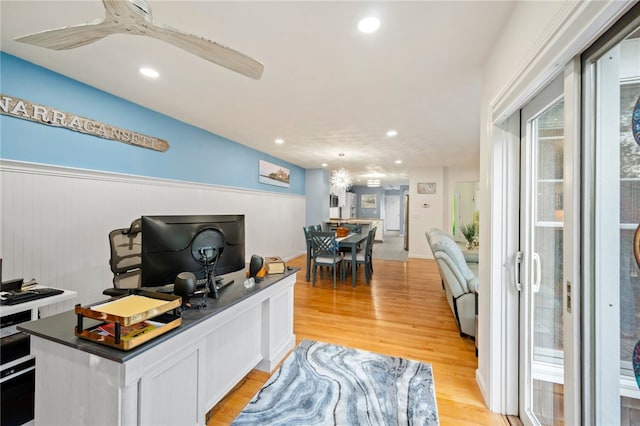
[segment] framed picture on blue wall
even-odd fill
[[[362,194],[361,197],[360,207],[363,209],[373,209],[377,208],[377,195],[375,194]]]
[[[282,187],[290,187],[290,170],[286,168],[260,159],[259,164],[259,182]]]

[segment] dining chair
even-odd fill
[[[332,268],[333,272],[333,287],[336,288],[336,276],[339,269],[341,281],[344,281],[344,276],[343,257],[339,251],[334,232],[329,232],[315,231],[310,233],[311,237],[313,258],[313,265],[312,286],[314,286],[316,280],[317,268],[323,266]]]
[[[370,265],[370,274],[373,274],[373,264],[372,260],[373,258],[372,254],[373,246],[375,242],[375,236],[377,231],[377,227],[376,226],[372,226],[369,231],[369,232],[371,240],[370,248],[369,246],[371,260]]]
[[[307,227],[303,227],[305,237],[307,254],[306,259],[306,281],[308,282],[310,279],[311,263],[313,260],[313,249],[311,239],[311,233],[316,231],[316,226],[309,226]]]
[[[374,242],[375,228],[372,228],[369,232],[365,241],[365,245],[364,249],[356,254],[356,267],[359,267],[359,265],[364,265],[365,279],[367,284],[369,284],[373,273],[372,250]],[[348,264],[351,262],[351,258],[347,256],[344,261]]]
[[[361,233],[362,229],[362,224],[342,224],[341,226],[345,228],[349,229],[350,233]]]

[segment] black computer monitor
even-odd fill
[[[217,276],[237,271],[245,268],[245,246],[244,215],[183,215],[179,216],[142,216],[142,250],[141,283],[142,287],[160,286],[174,283],[177,275],[182,272],[192,272],[200,282],[207,280],[208,275]]]

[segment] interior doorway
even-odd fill
[[[386,195],[385,200],[385,231],[400,231],[400,195]]]

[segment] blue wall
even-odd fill
[[[356,186],[352,187],[351,191],[357,194],[357,218],[363,218],[378,219],[383,216],[382,212],[384,211],[386,198],[387,195],[400,195],[400,233],[403,234],[405,229],[405,222],[404,218],[405,214],[404,197],[408,192],[409,187],[405,185],[401,185],[399,190],[386,190],[381,187],[375,188],[371,188],[364,186]],[[378,205],[376,209],[362,209],[361,204],[361,194],[376,194],[377,196]]]
[[[329,190],[329,172],[325,169],[308,169],[306,172],[306,218],[305,222],[306,226],[320,224],[329,219],[329,204],[328,200]]]
[[[353,186],[351,191],[357,194],[356,211],[356,218],[378,219],[381,218],[381,213],[384,208],[384,196],[385,190],[381,187],[370,188],[366,186]],[[363,209],[361,205],[361,194],[377,194],[377,207],[374,209],[367,208]]]
[[[18,98],[125,129],[166,140],[171,145],[168,151],[160,152],[8,116],[0,114],[0,158],[11,160],[153,177],[283,193],[305,195],[305,169],[151,110],[0,51],[0,92],[6,96]],[[264,160],[290,169],[290,188],[283,188],[258,182],[259,160]]]

